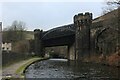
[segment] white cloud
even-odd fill
[[[65,2],[61,3],[58,2],[54,3],[50,2],[52,3],[48,2],[44,3],[40,3],[34,2],[36,3],[22,2],[23,3],[19,2],[14,2],[8,3],[10,2],[6,3],[7,2],[3,3],[2,7],[3,11],[2,14],[3,12],[2,18],[3,16],[3,22],[4,22],[3,26],[6,27],[9,25],[11,25],[14,20],[22,21],[26,23],[29,30],[33,30],[33,28],[40,28],[46,30],[47,30],[54,27],[66,24],[72,23],[73,17],[76,14],[83,12],[83,13],[86,12],[92,12],[94,17],[99,16],[100,12],[101,14],[101,9],[102,5],[101,2],[99,2],[93,3],[95,2],[87,3],[89,2],[83,3],[74,2],[72,3],[63,3]],[[49,15],[49,20],[48,18]],[[46,1],[48,0],[44,0]],[[84,0],[86,1],[88,0]]]

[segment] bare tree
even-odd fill
[[[120,0],[110,0],[106,2],[106,6],[104,7],[103,8],[103,13],[101,14],[105,14],[114,10],[120,8]]]
[[[120,6],[120,0],[111,0],[106,3],[109,5],[113,5]]]
[[[9,26],[3,30],[3,41],[11,42],[20,41],[18,40],[23,40],[25,38],[24,33],[25,29],[26,31],[25,23],[20,21],[14,21],[11,26]]]

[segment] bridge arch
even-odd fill
[[[107,28],[98,29],[98,31],[96,31],[95,38],[95,47],[98,53],[104,53],[102,52],[109,53],[110,53],[110,48],[109,50],[107,50],[107,46],[109,45],[115,44],[117,43],[111,43],[111,40],[116,40],[117,39],[116,35],[118,35],[118,32],[119,30],[112,27],[105,27]],[[108,33],[112,34],[111,35],[107,34]],[[110,36],[112,37],[110,39],[109,35]],[[111,50],[111,51],[115,51],[116,50]],[[108,45],[108,43],[109,43],[109,44]],[[103,46],[103,47],[102,48],[102,46]],[[105,51],[105,49],[106,49],[106,50]]]
[[[71,25],[67,25],[60,27],[52,29],[46,32],[42,37],[43,40],[47,38],[57,37],[59,34],[59,36],[63,36],[70,35],[75,33],[75,29],[73,25],[74,24],[69,24]]]

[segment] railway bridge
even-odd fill
[[[34,32],[35,53],[35,54],[40,56],[44,56],[44,51],[45,47],[63,46],[68,46],[68,50],[67,57],[69,60],[82,60],[83,57],[90,57],[91,53],[95,51],[96,45],[95,47],[97,39],[94,38],[97,38],[95,33],[99,34],[100,30],[95,29],[96,30],[98,31],[94,31],[94,26],[95,28],[96,26],[96,24],[100,26],[102,26],[97,23],[98,22],[93,23],[92,21],[93,21],[92,17],[92,13],[86,12],[85,14],[81,13],[77,15],[75,15],[73,19],[74,22],[71,24],[66,25],[51,29],[52,30],[44,31],[39,29],[35,29]]]

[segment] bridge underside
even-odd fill
[[[68,60],[74,60],[75,55],[74,54],[74,46],[73,45],[75,41],[75,34],[71,34],[73,35],[65,36],[64,36],[53,38],[48,39],[44,40],[43,41],[44,49],[45,47],[49,47],[62,46],[67,46],[67,50],[66,57]],[[70,55],[71,55],[71,56],[70,57]]]
[[[72,35],[66,36],[64,36],[55,38],[51,38],[46,40],[43,40],[44,47],[48,47],[59,46],[68,46],[74,43],[75,39],[75,34]]]

